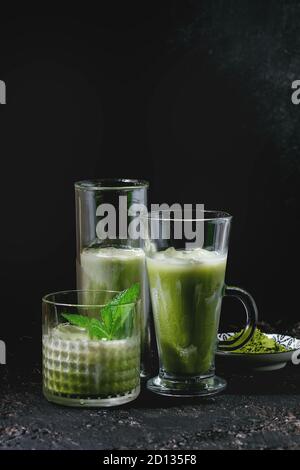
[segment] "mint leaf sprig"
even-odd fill
[[[92,318],[82,315],[64,313],[60,315],[73,325],[86,329],[91,339],[101,339],[110,340],[123,338],[126,331],[126,324],[132,327],[134,304],[138,299],[140,295],[140,284],[136,283],[129,288],[119,293],[107,304],[103,308],[99,315],[99,318]]]

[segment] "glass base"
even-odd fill
[[[76,397],[64,396],[61,394],[56,394],[44,389],[43,393],[46,399],[50,402],[55,403],[61,405],[72,407],[109,407],[122,405],[132,401],[137,398],[140,392],[140,387],[138,387],[126,394],[122,395],[104,398],[97,398],[89,397],[85,398],[81,397]]]
[[[141,369],[140,374],[140,378],[143,382],[143,383],[149,379],[150,375],[150,373],[145,369]]]
[[[147,388],[154,393],[166,396],[181,397],[201,397],[216,395],[225,389],[228,383],[223,379],[216,376],[201,378],[193,381],[185,380],[178,380],[163,378],[157,375],[156,377],[149,379],[147,383]]]

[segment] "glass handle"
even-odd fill
[[[239,299],[243,305],[246,315],[246,323],[244,329],[239,336],[232,340],[220,340],[219,342],[218,349],[224,351],[232,351],[240,348],[244,346],[252,337],[254,333],[256,327],[258,316],[258,312],[256,304],[252,296],[246,291],[240,288],[236,287],[229,286],[225,286],[224,296],[231,297],[235,297]]]

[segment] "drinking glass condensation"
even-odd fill
[[[124,316],[125,320],[120,331],[110,339],[104,339],[90,336],[88,329],[72,325],[67,321],[65,315],[80,315],[96,320],[101,316],[101,312],[108,301],[113,299],[118,292],[106,291],[89,292],[83,291],[64,291],[46,295],[42,300],[43,324],[43,391],[46,398],[52,402],[69,406],[105,407],[119,405],[132,401],[138,396],[140,389],[140,310],[137,303],[123,304],[117,307],[120,314]],[[99,305],[89,304],[87,300],[98,298]]]
[[[134,218],[134,212],[130,211],[138,206],[147,207],[147,197],[148,185],[146,181],[130,179],[100,179],[75,182],[77,255],[77,288],[90,291],[105,290],[112,290],[121,291],[130,287],[135,283],[139,282],[141,295],[141,375],[146,377],[149,369],[150,347],[149,307],[149,293],[145,265],[145,254],[143,250],[143,240],[139,237],[131,237],[129,226]],[[108,230],[108,226],[104,224],[109,212],[110,229],[115,223],[115,230]],[[97,295],[91,294],[90,303],[98,303]]]
[[[149,389],[159,394],[181,396],[213,395],[224,389],[227,383],[216,375],[214,363],[221,306],[223,296],[235,296],[242,302],[246,315],[246,326],[235,342],[219,342],[219,348],[233,350],[247,343],[253,334],[257,318],[257,308],[251,295],[238,287],[230,287],[225,284],[225,276],[231,216],[223,212],[209,211],[201,211],[200,216],[191,211],[185,212],[184,217],[181,212],[170,215],[169,211],[153,212],[143,217],[145,236],[148,240],[145,244],[146,257],[160,366],[159,375],[149,380],[147,385]],[[190,238],[196,234],[193,242]]]

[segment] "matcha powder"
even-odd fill
[[[284,346],[278,343],[273,339],[269,337],[258,329],[256,329],[254,334],[250,341],[245,345],[242,348],[232,351],[232,353],[249,353],[247,354],[271,353],[286,352],[288,349]],[[233,336],[227,339],[232,340],[239,336],[241,332],[238,332]]]

